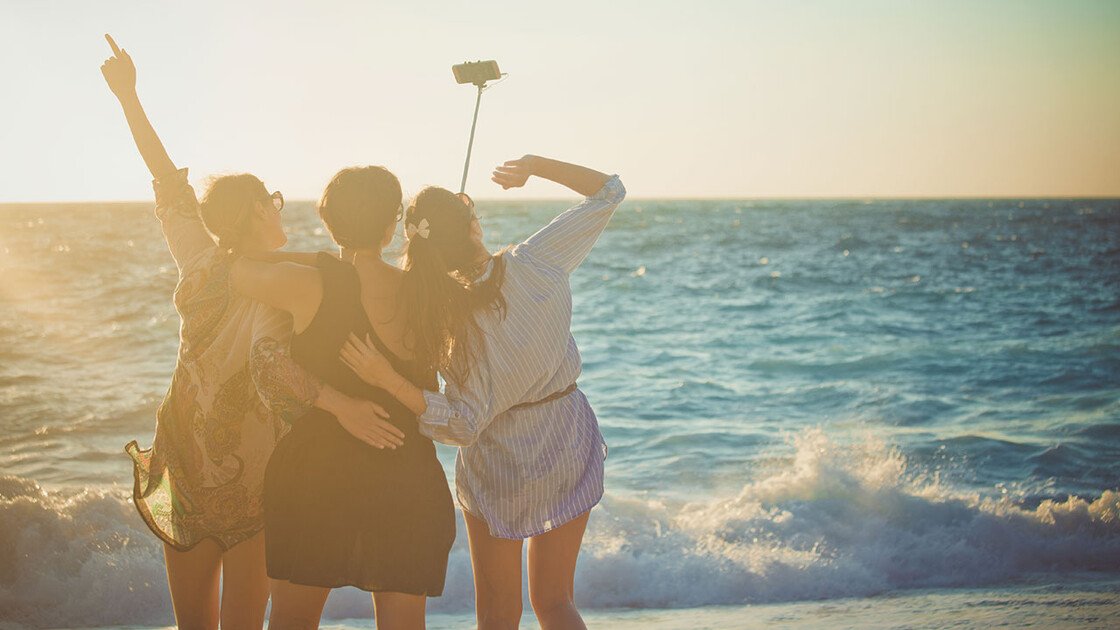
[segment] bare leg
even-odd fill
[[[574,576],[577,559],[588,518],[589,511],[560,527],[530,539],[528,550],[529,593],[533,609],[543,630],[586,630],[585,625],[576,607],[574,599]]]
[[[377,592],[372,595],[374,604],[376,628],[380,630],[425,630],[425,620],[426,596],[392,592]]]
[[[218,629],[220,600],[219,591],[222,551],[219,545],[213,540],[205,539],[188,551],[179,551],[164,543],[164,553],[170,591],[177,624],[181,630],[214,630]]]
[[[323,608],[330,592],[328,588],[299,585],[283,580],[272,580],[272,607],[269,619],[269,630],[301,630],[318,628]]]
[[[222,630],[259,630],[263,627],[266,607],[269,595],[269,580],[266,572],[264,538],[262,531],[251,538],[236,545],[224,553],[222,560],[221,626]]]
[[[521,575],[522,541],[491,537],[487,523],[463,511],[468,533],[476,598],[476,614],[479,630],[501,630],[518,628],[522,612],[522,598]]]

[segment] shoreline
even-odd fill
[[[1120,617],[1120,573],[1083,572],[1056,579],[1055,574],[1034,574],[1018,582],[989,587],[903,590],[890,591],[874,596],[757,604],[671,609],[618,609],[580,610],[589,628],[607,628],[622,630],[694,630],[739,628],[747,630],[768,628],[815,629],[859,628],[863,629],[964,627],[974,628],[1004,625],[1019,628],[1109,628],[1111,622]],[[429,613],[427,619],[428,630],[449,630],[474,627],[473,613]],[[326,630],[350,630],[370,627],[371,618],[327,619],[320,627]],[[524,629],[539,627],[530,607],[526,606],[521,625]],[[132,630],[171,630],[175,626],[118,626]],[[15,630],[26,627],[10,622],[0,622],[0,630]],[[102,630],[106,627],[94,626],[83,630]]]

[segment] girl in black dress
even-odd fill
[[[431,441],[418,433],[415,415],[386,391],[365,384],[338,360],[338,351],[351,333],[370,340],[418,387],[435,388],[435,373],[418,369],[411,359],[404,324],[408,314],[399,312],[397,297],[402,271],[381,260],[381,251],[391,240],[402,210],[400,185],[394,175],[380,166],[343,169],[331,180],[319,205],[320,216],[341,250],[341,258],[322,253],[277,263],[242,260],[233,269],[233,286],[243,294],[286,311],[293,316],[292,358],[338,391],[380,404],[399,434],[389,439],[372,431],[367,439],[340,425],[332,415],[316,408],[294,422],[292,430],[277,446],[266,471],[264,498],[267,571],[273,581],[271,623],[281,627],[316,627],[330,588],[348,585],[372,592],[378,628],[423,627],[425,598],[442,594],[448,556],[455,536],[454,510],[446,478]]]

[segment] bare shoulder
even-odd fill
[[[363,291],[363,296],[373,300],[391,300],[395,302],[400,286],[403,280],[403,270],[388,263],[381,262],[377,264],[368,264],[356,266]]]

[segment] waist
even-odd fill
[[[562,390],[549,395],[539,400],[525,403],[520,403],[509,408],[510,411],[534,407],[565,397],[578,389],[578,384],[574,382],[566,388]]]

